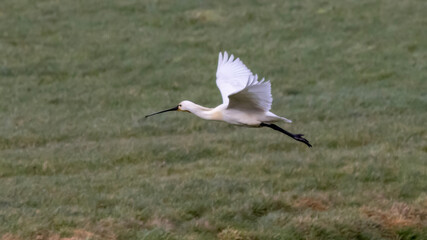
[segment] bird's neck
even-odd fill
[[[203,119],[208,120],[221,120],[222,118],[220,112],[215,109],[205,107],[195,104],[191,107],[190,112]]]

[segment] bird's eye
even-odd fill
[[[181,103],[180,105],[179,103],[179,107],[182,107]]]

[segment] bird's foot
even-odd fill
[[[307,139],[303,138],[304,135],[302,134],[294,134],[293,137],[293,139],[301,142],[305,144],[309,147],[313,147],[312,146]]]

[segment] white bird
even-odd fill
[[[293,134],[272,123],[280,121],[291,123],[292,121],[286,118],[278,116],[270,111],[272,103],[271,86],[270,81],[263,80],[258,81],[258,76],[253,74],[243,63],[239,58],[234,59],[233,54],[229,57],[227,52],[223,53],[219,52],[218,66],[216,74],[216,83],[222,95],[223,103],[215,108],[210,108],[204,107],[187,100],[180,102],[178,106],[162,111],[147,115],[145,118],[158,114],[170,111],[179,111],[190,112],[203,119],[210,120],[224,121],[234,125],[240,125],[250,127],[268,127],[285,134],[298,141],[302,142],[311,148],[311,145],[307,139],[303,138],[303,134]]]

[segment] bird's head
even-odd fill
[[[158,112],[150,114],[145,116],[145,118],[158,114],[171,111],[177,111],[190,112],[191,107],[195,104],[189,101],[185,100],[181,102],[176,106],[172,108]]]
[[[191,112],[190,109],[192,109],[195,104],[190,101],[186,100],[185,100],[181,102],[180,102],[178,106],[178,111]]]

